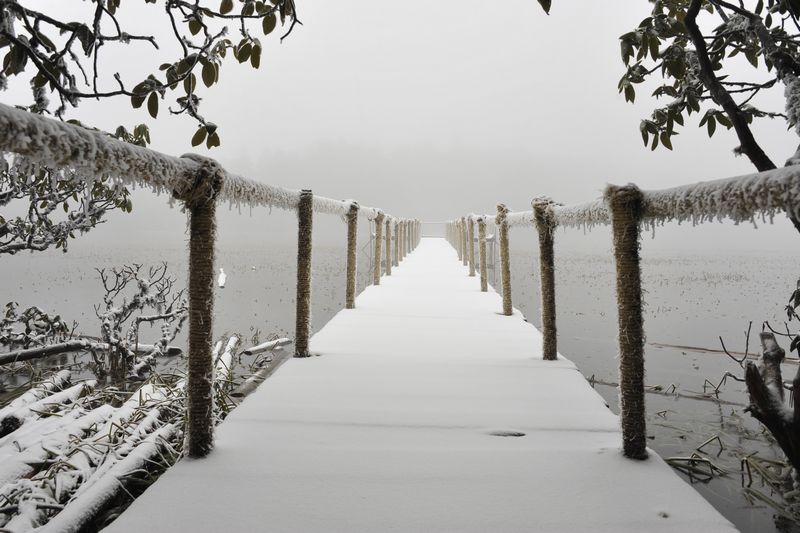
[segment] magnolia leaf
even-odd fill
[[[667,132],[662,132],[660,136],[660,140],[662,145],[664,145],[667,149],[672,150],[672,146],[671,142],[670,135],[667,134]]]
[[[216,80],[216,70],[213,63],[209,62],[204,62],[202,70],[202,78],[204,83],[207,87],[211,87]]]
[[[219,134],[215,132],[208,136],[206,143],[207,148],[218,147],[220,146],[220,139],[218,135]]]
[[[192,147],[202,144],[206,137],[207,131],[205,127],[200,127],[196,132],[192,138],[191,143]]]
[[[277,24],[277,19],[274,13],[270,13],[270,14],[264,17],[262,23],[262,29],[265,35],[267,35],[272,32],[275,28]]]
[[[251,52],[250,57],[250,63],[253,68],[258,69],[260,65],[261,53],[261,47],[258,45],[254,45]]]
[[[546,14],[550,15],[549,14],[551,7],[552,1],[550,0],[538,0],[539,3],[544,10]]]
[[[158,112],[158,97],[156,92],[151,92],[147,102],[148,111],[152,118],[157,118]]]
[[[708,119],[707,123],[707,127],[708,133],[709,138],[712,137],[716,129],[716,126],[717,122],[714,116],[710,116]]]

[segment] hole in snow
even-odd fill
[[[516,431],[504,430],[499,430],[497,431],[493,431],[489,432],[489,435],[503,437],[522,437],[526,434],[521,432]]]

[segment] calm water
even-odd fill
[[[724,355],[676,346],[718,349],[721,334],[730,350],[744,351],[744,332],[752,319],[751,351],[756,349],[761,321],[767,320],[783,326],[783,307],[797,280],[796,257],[714,254],[677,256],[645,254],[643,273],[646,292],[647,385],[692,396],[702,392],[705,379],[716,383],[726,371],[742,373],[736,364]],[[725,404],[649,393],[648,398],[650,446],[664,457],[689,456],[707,439],[720,436],[700,452],[727,473],[708,482],[694,482],[694,487],[743,531],[775,531],[775,512],[764,504],[752,505],[745,499],[739,474],[741,457],[754,453],[768,459],[781,459],[780,451],[761,435],[761,427],[742,411],[747,401],[742,384],[729,381],[719,396]],[[68,255],[52,252],[4,259],[0,264],[3,302],[14,300],[25,306],[34,304],[80,323],[78,331],[95,336],[99,328],[92,305],[102,300],[102,291],[94,268],[166,261],[181,285],[185,281],[186,253],[182,243],[174,246],[107,248],[95,252],[75,247]],[[557,279],[559,351],[577,363],[584,374],[606,383],[616,383],[614,277],[610,255],[557,251]],[[295,247],[283,245],[230,247],[221,245],[218,262],[228,275],[227,285],[217,293],[215,334],[238,333],[244,338],[274,334],[293,336]],[[313,328],[320,329],[344,304],[344,248],[340,243],[314,246]],[[538,326],[538,285],[534,274],[537,256],[521,247],[512,252],[514,303]],[[369,241],[362,230],[358,288],[364,288],[369,278]],[[616,388],[598,383],[596,389],[616,411]],[[796,364],[787,364],[785,371],[790,378],[798,368]],[[2,377],[6,386],[24,378]],[[756,482],[752,486],[768,495],[770,491]],[[146,330],[139,337],[148,342]]]

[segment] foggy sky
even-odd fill
[[[557,0],[548,18],[535,0],[509,0],[497,6],[472,0],[440,0],[411,5],[379,0],[297,0],[302,25],[280,45],[274,35],[266,38],[260,71],[229,58],[223,67],[219,86],[201,90],[203,115],[220,126],[221,149],[192,148],[189,141],[197,125],[190,119],[162,114],[156,122],[143,110],[131,110],[127,100],[84,102],[70,116],[104,129],[145,122],[151,125],[153,148],[174,155],[195,151],[217,158],[229,171],[290,188],[312,188],[316,193],[336,198],[352,198],[398,215],[438,221],[472,212],[492,212],[499,201],[516,210],[530,209],[530,198],[544,194],[564,203],[583,202],[599,196],[605,184],[634,182],[643,188],[659,188],[755,171],[747,159],[732,156],[736,135],[721,128],[710,141],[695,114],[673,141],[675,151],[644,149],[637,126],[656,104],[650,93],[656,85],[637,86],[637,105],[626,104],[615,87],[624,70],[617,39],[649,14],[651,4],[644,0]],[[717,227],[694,231],[671,227],[658,231],[661,245],[699,249],[711,247],[778,248],[797,235],[782,218],[774,229],[756,233],[752,229]],[[140,193],[135,195],[134,215],[110,223],[87,242],[158,237],[164,226],[183,225],[183,216],[166,208],[166,199]],[[148,74],[146,67],[160,63],[158,54],[139,43],[104,50],[104,63],[110,70]],[[778,165],[794,152],[799,138],[780,120],[755,126],[757,139]],[[131,12],[131,24],[158,34],[166,29],[149,26],[164,15],[161,5],[135,6],[125,3],[119,13]],[[234,239],[253,231],[253,218],[236,214],[225,217],[226,235]],[[259,230],[291,236],[291,216],[263,218],[257,214]],[[595,239],[564,234],[580,247],[605,250],[611,245],[601,231]],[[27,103],[27,89],[18,85],[0,96],[4,103]],[[764,100],[773,111],[784,110],[780,87]],[[321,231],[339,231],[338,222],[319,221]],[[66,9],[67,2],[48,1],[54,9]]]

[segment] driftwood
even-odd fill
[[[766,332],[761,334],[763,353],[757,362],[748,361],[745,368],[745,379],[751,403],[746,409],[769,430],[779,444],[796,473],[800,475],[800,403],[796,398],[792,409],[786,404],[781,369],[781,363],[785,356],[785,352],[777,343],[773,334]],[[793,381],[793,391],[800,391],[800,367]]]
[[[77,496],[59,513],[54,517],[43,527],[42,531],[63,533],[84,531],[103,510],[119,495],[125,493],[125,480],[133,473],[144,470],[160,460],[161,450],[177,433],[177,428],[171,424],[167,424],[148,436],[139,444],[123,459],[117,463],[97,482]]]
[[[264,366],[249,377],[240,385],[230,393],[231,397],[235,398],[239,401],[253,392],[287,360],[291,358],[290,352],[283,352],[274,355],[272,359],[264,362]]]
[[[98,342],[82,339],[78,339],[45,346],[26,349],[0,354],[0,365],[2,365],[31,360],[38,359],[58,354],[82,350],[90,350],[103,351],[109,349],[109,345],[102,342]],[[136,352],[140,354],[143,353],[150,353],[157,349],[154,344],[138,344]],[[167,346],[163,353],[169,356],[181,355],[182,351],[181,347]]]
[[[292,340],[285,338],[280,338],[275,340],[266,342],[247,349],[242,352],[245,355],[255,355],[261,353],[278,349],[284,346],[292,343]]]
[[[40,413],[49,413],[59,410],[63,405],[75,403],[80,398],[92,391],[96,385],[96,381],[89,380],[52,394],[36,401],[22,406],[14,411],[4,415],[0,420],[0,438],[5,436],[21,427],[27,417],[33,416],[38,417]]]

